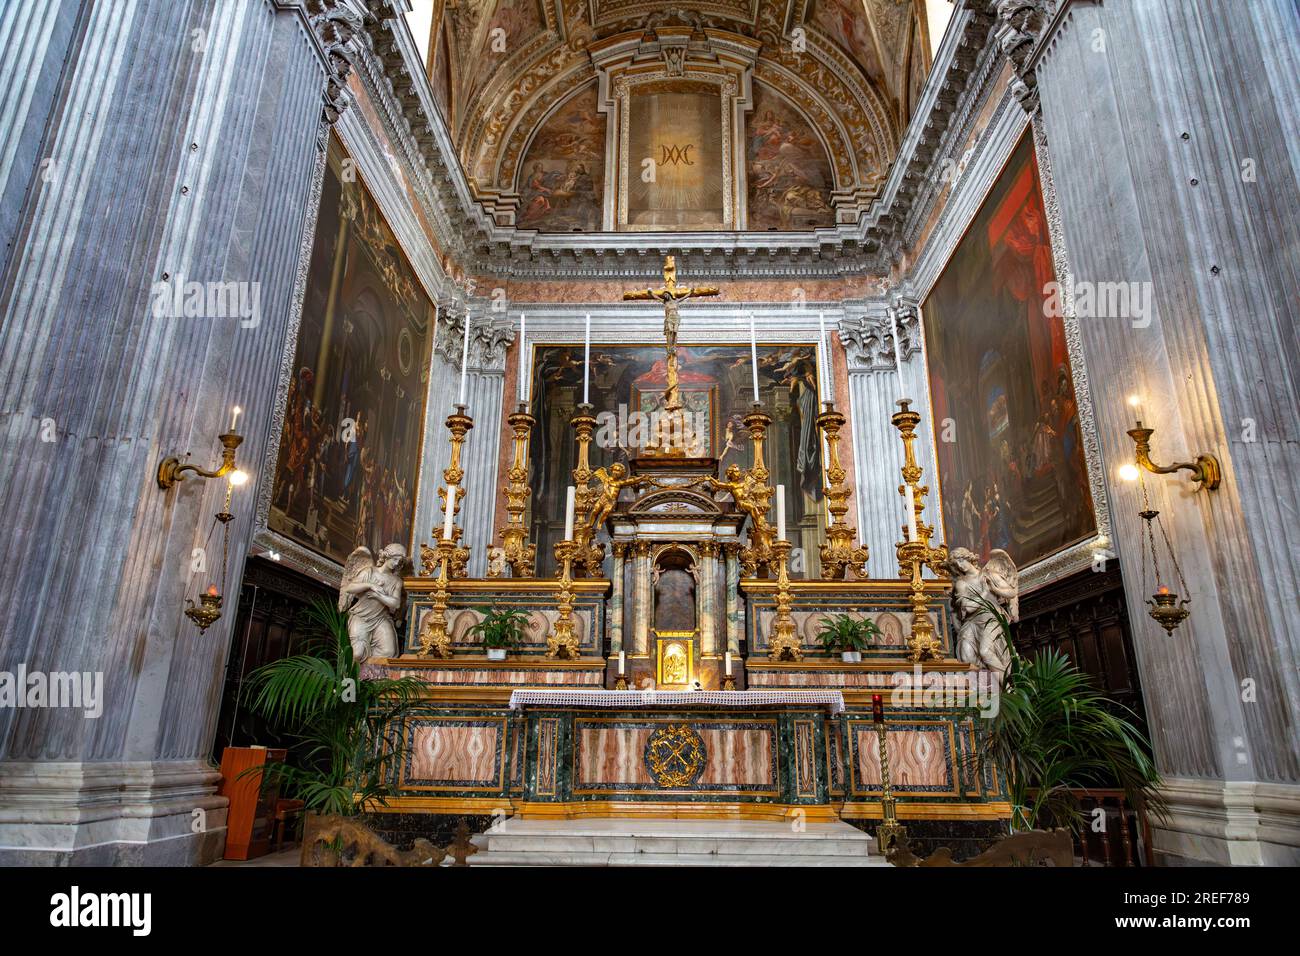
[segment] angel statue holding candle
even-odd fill
[[[1001,681],[1009,667],[1012,653],[1003,635],[1001,623],[991,608],[997,608],[1012,622],[1018,621],[1018,571],[1008,552],[994,548],[982,568],[975,553],[965,548],[956,548],[951,552],[945,565],[953,580],[952,604],[958,627],[956,638],[958,658],[966,663],[995,672]]]
[[[346,562],[339,594],[338,610],[348,614],[348,632],[355,662],[360,665],[372,657],[389,658],[397,656],[398,646],[395,621],[403,605],[403,585],[401,573],[408,559],[403,545],[393,543],[382,548],[376,560],[367,546],[359,546],[352,551]]]

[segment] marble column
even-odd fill
[[[726,650],[731,652],[735,660],[739,660],[741,642],[744,632],[744,607],[740,595],[739,586],[741,571],[738,553],[742,546],[738,543],[730,542],[723,545],[725,557],[726,605]]]
[[[610,654],[616,657],[623,648],[624,610],[624,597],[626,590],[626,554],[629,546],[627,542],[616,541],[611,543],[613,570],[611,579],[614,584],[608,612],[610,639]]]
[[[716,645],[717,590],[716,572],[718,551],[718,545],[707,540],[700,545],[700,559],[698,573],[697,588],[699,592],[698,615],[701,655],[717,654],[719,650]]]
[[[191,478],[164,492],[155,481],[160,458],[189,452],[199,465],[212,466],[233,405],[241,404],[239,463],[255,475],[266,446],[304,246],[310,242],[323,159],[322,94],[337,75],[324,49],[341,45],[338,30],[316,43],[305,8],[257,0],[232,0],[218,4],[163,3],[4,4],[0,16],[10,52],[5,71],[24,61],[30,84],[5,142],[3,209],[24,209],[0,288],[0,404],[5,440],[0,443],[0,545],[0,670],[98,675],[103,691],[97,714],[74,708],[0,708],[0,862],[60,864],[185,863],[211,859],[223,844],[225,806],[210,759],[237,589],[249,540],[256,490],[251,482],[234,496],[226,579],[207,535],[224,497],[224,482]],[[180,282],[239,283],[247,315],[210,303],[203,317],[168,316],[168,295]],[[227,593],[226,615],[204,633],[183,616],[184,598],[218,582]],[[49,160],[44,175],[28,166],[36,155]]]
[[[651,572],[648,542],[639,541],[634,545],[633,596],[633,614],[634,618],[633,641],[633,653],[639,655],[649,654],[651,618],[653,595],[651,584]]]
[[[1079,338],[1095,383],[1096,417],[1148,718],[1173,817],[1153,832],[1157,853],[1169,862],[1300,863],[1300,622],[1294,600],[1300,589],[1300,555],[1294,531],[1300,500],[1294,450],[1300,437],[1300,358],[1294,318],[1300,306],[1300,220],[1300,21],[1290,0],[1229,4],[1132,0],[1121,4],[1065,1],[1054,19],[1044,15],[1036,55],[1017,64],[1024,85],[1042,100],[1035,131],[1039,155],[1056,187],[1047,217],[1065,241],[1072,278],[1066,308],[1078,315]],[[1142,396],[1144,422],[1155,428],[1151,456],[1161,463],[1213,452],[1224,467],[1219,491],[1194,493],[1185,477],[1147,476],[1152,505],[1160,511],[1191,591],[1191,616],[1171,639],[1150,620],[1143,602],[1155,585],[1142,574],[1138,488],[1115,478],[1117,466],[1133,459],[1128,393]],[[1135,295],[1127,310],[1096,310],[1100,283],[1126,283]]]
[[[868,571],[874,578],[893,578],[899,576],[895,547],[902,538],[906,520],[906,499],[898,494],[904,450],[898,431],[890,422],[902,391],[922,417],[915,453],[923,470],[922,482],[930,488],[924,517],[936,528],[935,544],[944,543],[939,507],[939,488],[932,443],[940,433],[930,413],[927,382],[921,358],[919,312],[914,300],[900,298],[892,303],[883,298],[845,304],[851,315],[841,322],[839,333],[847,354],[852,450],[855,471],[859,538],[869,549]],[[903,359],[902,384],[899,378],[890,309],[897,323]]]

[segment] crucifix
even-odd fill
[[[679,429],[679,437],[686,434],[685,423],[681,415],[682,406],[680,398],[676,344],[680,320],[678,305],[681,300],[699,297],[719,296],[719,288],[679,286],[676,281],[675,259],[667,255],[663,269],[664,287],[655,290],[649,289],[623,292],[623,300],[655,300],[662,303],[665,311],[664,332],[666,343],[666,368],[667,384],[663,397],[663,409],[667,414],[660,427],[660,437],[666,430]],[[649,450],[662,454],[669,454],[662,442],[656,440],[656,445]],[[679,449],[676,454],[683,454]]]

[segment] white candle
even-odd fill
[[[821,374],[819,374],[819,390],[823,402],[830,385],[830,377],[829,372],[830,362],[827,344],[824,316],[824,312],[819,312],[819,341],[821,361]]]
[[[591,316],[587,313],[585,323],[584,351],[583,388],[583,404],[589,403],[590,350],[591,324]]]
[[[527,368],[526,331],[526,316],[521,311],[520,322],[520,329],[518,361],[519,365],[518,372],[518,400],[524,403],[527,399],[526,372]]]
[[[760,404],[758,374],[758,364],[756,340],[756,333],[754,316],[750,312],[751,352],[751,364],[753,388],[753,397],[755,405]]]
[[[907,517],[909,537],[910,541],[918,541],[916,515],[916,505],[915,494],[913,486],[907,484]]]
[[[238,406],[234,406],[232,410],[232,417],[229,431],[232,433],[236,433],[237,420],[243,410]]]
[[[576,499],[576,490],[575,486],[569,486],[567,490],[566,499],[566,509],[564,541],[573,541],[574,530]]]
[[[891,331],[893,339],[900,399],[906,397],[906,391],[904,386],[902,366],[903,360],[903,351],[899,333],[896,310],[892,306],[889,310],[891,326]]]
[[[443,534],[443,539],[452,539],[453,535],[452,533],[455,513],[455,509],[458,487],[454,484],[448,488]]]
[[[725,653],[725,676],[732,676],[732,656],[730,650]]]
[[[625,674],[625,652],[620,649],[618,656],[618,674],[621,676]]]
[[[778,528],[777,532],[778,540],[786,541],[786,528],[785,485],[778,485],[776,490],[777,498],[777,524]]]
[[[462,357],[462,369],[459,390],[459,405],[466,405],[467,373],[468,354],[470,339],[470,331],[471,325],[470,316],[467,310],[465,317],[465,324]]]

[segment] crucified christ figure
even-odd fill
[[[664,409],[671,412],[681,408],[678,386],[678,372],[676,346],[680,319],[678,303],[683,300],[696,297],[709,297],[719,295],[719,288],[677,286],[674,256],[667,256],[663,270],[664,286],[656,290],[651,289],[627,291],[623,294],[623,300],[655,300],[662,303],[665,311],[664,332],[666,343],[667,367],[667,387],[664,394]]]

